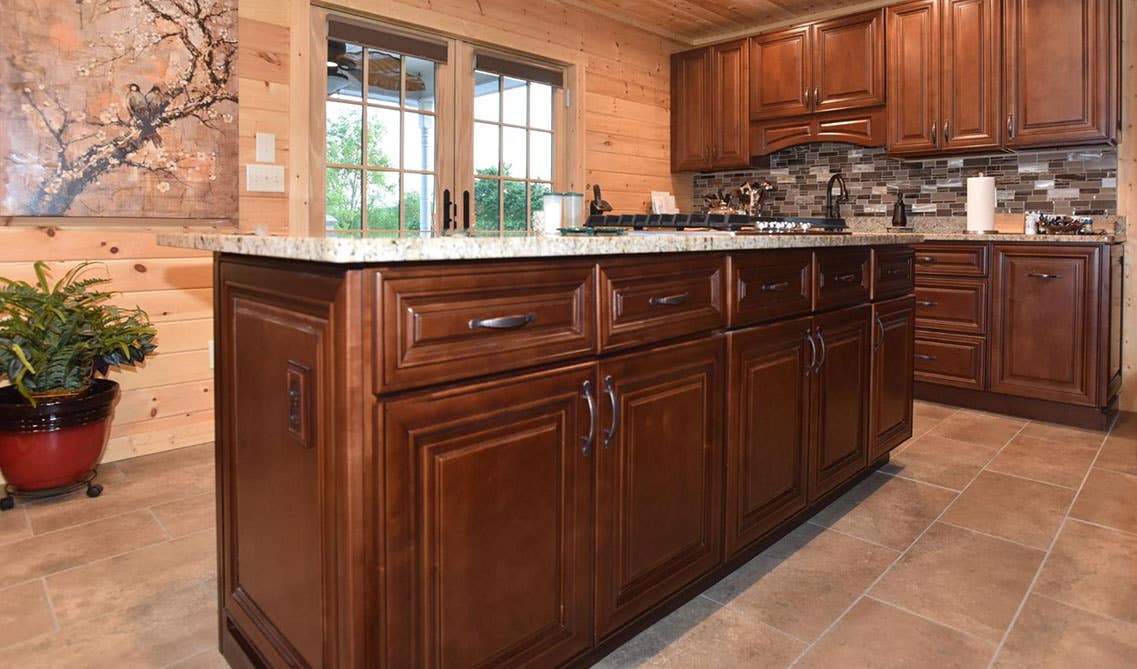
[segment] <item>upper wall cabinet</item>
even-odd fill
[[[1111,141],[1116,137],[1118,9],[1117,0],[1005,0],[1004,21],[1005,28],[1006,104],[1005,145],[1010,148],[1020,148]]]
[[[748,40],[739,40],[672,55],[672,170],[677,172],[736,168],[749,166],[748,64]]]
[[[883,104],[885,99],[884,15],[882,9],[797,27],[750,38],[750,116],[754,121],[798,116],[812,113],[863,108]]]
[[[1000,142],[999,50],[1001,34],[997,0],[918,0],[888,8],[888,40],[889,149],[894,154],[914,154],[938,152],[957,152],[997,148]]]

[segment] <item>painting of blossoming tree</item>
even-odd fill
[[[234,219],[237,211],[237,0],[3,0],[0,30],[0,216],[46,216]]]

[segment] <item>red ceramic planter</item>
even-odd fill
[[[119,394],[118,383],[100,379],[94,381],[90,390],[79,397],[40,400],[34,408],[11,387],[0,389],[0,470],[7,482],[21,491],[33,491],[65,486],[82,480],[98,463],[108,439],[113,408]]]

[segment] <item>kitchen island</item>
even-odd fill
[[[752,557],[881,464],[911,434],[915,266],[912,234],[793,235],[659,234],[611,238],[497,237],[294,238],[170,233],[158,236],[161,244],[215,251],[215,296],[220,623],[222,652],[233,666],[438,667],[583,665],[598,658]]]

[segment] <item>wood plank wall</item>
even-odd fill
[[[1137,411],[1137,300],[1135,300],[1137,275],[1132,269],[1137,260],[1137,0],[1122,0],[1122,56],[1121,60],[1122,140],[1119,148],[1118,203],[1119,214],[1127,217],[1129,232],[1126,250],[1124,305],[1123,388],[1120,400],[1121,410]]]

